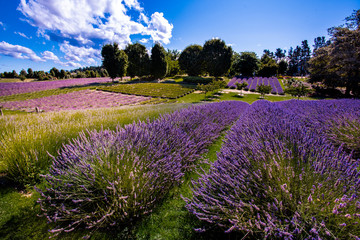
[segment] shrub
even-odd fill
[[[134,220],[150,212],[157,203],[162,200],[167,192],[175,185],[179,184],[184,173],[194,169],[194,164],[201,154],[205,152],[207,146],[218,137],[222,130],[239,117],[248,104],[239,102],[224,102],[194,107],[166,115],[153,122],[142,122],[131,124],[113,131],[88,132],[87,136],[83,134],[61,149],[58,157],[53,159],[53,164],[48,175],[44,176],[47,182],[46,189],[38,190],[42,196],[39,202],[49,222],[66,222],[51,231],[56,234],[71,231],[80,226],[84,226],[89,229],[94,229],[130,223]]]
[[[257,238],[268,239],[280,238],[287,239],[326,239],[330,238],[339,239],[357,239],[360,234],[359,222],[360,210],[359,182],[360,180],[359,163],[341,149],[333,146],[323,137],[305,125],[302,118],[282,108],[278,105],[263,101],[254,103],[242,116],[229,133],[222,148],[217,161],[213,165],[208,174],[203,174],[199,180],[194,182],[193,199],[186,199],[188,210],[194,214],[200,219],[224,228],[227,232],[240,231]]]

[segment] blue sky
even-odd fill
[[[205,41],[215,37],[221,38],[237,52],[248,51],[255,51],[260,58],[264,49],[269,49],[274,52],[276,48],[288,49],[300,45],[302,40],[308,40],[311,46],[315,37],[320,36],[327,36],[327,28],[344,24],[344,19],[355,10],[360,8],[360,0],[278,0],[274,1],[262,0],[226,0],[222,1],[208,0],[180,0],[174,1],[144,0],[0,0],[0,72],[25,69],[42,70],[48,71],[54,66],[60,69],[72,69],[80,67],[101,65],[101,45],[116,41],[124,48],[129,42],[142,42],[149,50],[156,40],[161,42],[165,48],[181,50],[191,44],[204,44]]]

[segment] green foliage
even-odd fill
[[[40,173],[47,173],[51,159],[49,155],[57,156],[57,152],[63,143],[67,143],[69,139],[77,136],[79,132],[89,129],[115,129],[115,126],[131,123],[136,120],[156,117],[160,114],[173,111],[186,106],[184,105],[163,104],[152,106],[141,106],[122,108],[114,108],[72,111],[54,112],[35,114],[4,116],[0,118],[0,172],[5,172],[9,178],[23,185],[29,184],[33,184],[38,181]]]
[[[285,92],[289,94],[298,98],[306,96],[307,94],[311,92],[311,91],[308,87],[304,85],[302,81],[293,78],[286,81],[287,88],[285,90]]]
[[[130,44],[126,46],[125,51],[128,57],[129,65],[127,70],[127,74],[132,78],[136,76],[141,77],[149,74],[149,63],[150,59],[145,46],[139,43],[133,43],[135,44]]]
[[[156,43],[153,47],[151,51],[151,75],[156,79],[161,79],[165,77],[167,72],[168,66],[166,59],[166,52],[164,48],[159,44],[161,43]]]
[[[223,40],[217,39],[213,39],[205,42],[202,53],[202,57],[204,61],[206,69],[206,70],[211,76],[215,76],[216,78],[223,75],[228,72],[231,66],[232,55],[232,51],[231,47],[227,46]]]
[[[225,87],[226,85],[226,83],[224,81],[220,80],[215,80],[208,84],[198,84],[197,89],[205,93],[205,97],[208,92],[213,92],[220,89]]]
[[[107,87],[101,87],[97,89],[101,90],[126,94],[155,97],[167,98],[174,99],[185,95],[195,90],[193,85],[178,84],[166,83],[137,83],[135,84],[119,84]]]
[[[257,57],[256,53],[252,52],[241,52],[239,56],[233,63],[232,67],[236,75],[237,74],[242,74],[242,76],[246,76],[249,77],[253,76],[255,72],[259,69],[259,61]]]
[[[203,71],[203,67],[204,63],[202,57],[202,46],[198,45],[190,45],[184,49],[180,55],[179,60],[179,64],[182,70],[183,70],[190,76],[197,76],[201,75]]]
[[[197,83],[207,84],[213,81],[213,77],[203,77],[191,76],[187,76],[183,78],[183,81],[187,83],[188,83],[199,84]]]
[[[288,64],[287,61],[283,60],[281,60],[278,64],[278,74],[283,75],[285,74],[288,68]]]
[[[120,51],[117,43],[112,43],[114,44],[107,44],[102,47],[101,56],[102,54],[103,60],[103,66],[107,71],[111,79],[113,80],[117,77],[122,77],[125,75],[128,62],[128,59],[126,53],[122,50]]]
[[[350,95],[351,91],[353,95],[360,96],[360,52],[358,51],[360,44],[360,30],[355,16],[360,15],[360,9],[351,17],[347,18],[348,21],[346,27],[337,27],[329,29],[329,32],[331,36],[331,43],[319,48],[314,52],[314,56],[310,61],[311,82],[321,82],[330,88],[339,87],[346,87],[346,95]]]
[[[242,90],[248,86],[248,83],[247,82],[243,82],[241,83],[237,82],[235,83],[237,90],[240,90],[241,91],[241,95],[243,95]]]
[[[167,76],[171,77],[174,76],[175,76],[181,73],[181,70],[178,60],[174,60],[168,59],[168,69]]]
[[[34,73],[32,69],[30,68],[28,68],[27,73],[27,78],[33,78],[34,77]]]
[[[277,72],[278,66],[275,61],[270,55],[266,54],[264,54],[261,59],[260,62],[260,68],[258,74],[263,77],[269,77],[274,76]]]
[[[266,85],[262,84],[261,85],[257,85],[256,90],[256,92],[260,93],[262,98],[266,97],[265,96],[265,94],[269,94],[271,92],[272,88],[270,85]]]
[[[128,65],[128,57],[124,50],[120,50],[119,59],[118,57],[119,61],[119,67],[118,72],[119,70],[118,74],[120,78],[121,76],[121,80],[126,74],[126,72]]]

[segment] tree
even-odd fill
[[[174,61],[179,59],[181,53],[180,51],[175,49],[176,50],[172,50],[168,49],[167,52],[167,56],[170,57],[170,60]]]
[[[136,44],[128,44],[125,49],[125,51],[128,57],[128,62],[129,62],[128,66],[127,73],[132,79],[136,76],[141,77],[148,74],[148,70],[149,56],[148,54],[145,46],[139,43],[134,43]]]
[[[236,73],[240,73],[244,76],[249,77],[253,76],[255,72],[259,69],[259,61],[257,57],[256,53],[252,52],[241,52],[239,58],[235,59],[235,60],[232,67]]]
[[[308,63],[310,59],[310,48],[307,40],[303,40],[302,43],[300,54],[300,74],[303,75],[307,75],[309,73],[308,70]]]
[[[57,68],[53,67],[50,71],[50,75],[54,77],[59,78],[60,76],[60,72]]]
[[[330,43],[329,39],[327,42],[324,36],[321,37],[318,37],[314,39],[314,43],[313,48],[314,46],[313,52],[313,56],[315,53],[317,49],[318,51],[318,49],[329,45]]]
[[[225,87],[225,85],[226,85],[224,81],[215,80],[210,83],[206,84],[199,84],[197,85],[197,89],[203,92],[204,92],[206,98],[206,94],[209,92],[212,92]]]
[[[351,16],[346,18],[347,21],[345,26],[329,28],[329,33],[331,37],[331,43],[328,45],[320,48],[315,51],[314,56],[310,61],[311,67],[311,77],[312,81],[321,81],[327,86],[331,84],[334,87],[342,86],[346,87],[345,93],[348,97],[352,93],[355,95],[360,95],[360,27],[360,10],[356,10]],[[328,79],[331,79],[330,84]]]
[[[288,68],[288,65],[287,60],[286,62],[283,58],[278,64],[278,74],[283,75],[285,74]]]
[[[207,72],[212,76],[214,76],[217,78],[222,75],[226,73],[227,73],[231,66],[232,55],[232,51],[231,47],[227,46],[223,40],[217,39],[213,39],[205,42],[202,53],[203,58]]]
[[[262,52],[265,52],[263,53],[271,57],[272,58],[274,58],[274,53],[267,49],[266,49]]]
[[[20,72],[19,77],[21,81],[24,81],[26,78],[27,73],[23,68]]]
[[[166,59],[166,52],[164,48],[159,44],[161,43],[156,43],[152,49],[151,52],[151,72],[152,76],[156,79],[161,79],[166,76],[168,65]]]
[[[27,78],[33,78],[34,76],[33,70],[30,68],[28,68],[27,73]]]
[[[197,76],[201,75],[203,71],[203,67],[202,50],[203,50],[202,46],[193,44],[187,47],[182,51],[179,57],[179,62],[180,68],[186,72],[189,76]]]
[[[309,92],[310,94],[310,89],[304,85],[302,84],[297,86],[292,86],[287,89],[286,92],[293,96],[297,97],[299,99],[301,97],[306,96]]]
[[[115,78],[120,76],[121,78],[125,75],[128,62],[128,59],[126,53],[122,50],[120,50],[117,43],[112,43],[114,44],[107,44],[102,47],[101,56],[102,54],[103,62],[103,66],[107,71],[113,82]]]
[[[261,98],[264,98],[265,96],[265,94],[269,94],[271,92],[272,88],[270,85],[266,85],[262,84],[260,86],[259,84],[256,88],[256,92],[260,93],[261,94]]]
[[[281,61],[286,55],[286,50],[282,50],[281,48],[277,48],[275,52],[275,55],[277,62]]]
[[[301,49],[298,45],[295,49],[295,50],[291,47],[288,53],[288,60],[289,58],[288,66],[288,70],[287,74],[292,76],[300,74],[299,73],[300,64],[301,58]]]
[[[10,75],[11,75],[11,78],[18,78],[19,76],[15,70],[14,69]]]
[[[243,96],[242,90],[249,85],[248,84],[247,82],[241,82],[243,83],[236,82],[235,84],[237,89],[240,90],[240,96]]]
[[[262,57],[260,61],[260,69],[258,73],[261,76],[265,77],[269,77],[275,75],[276,75],[278,67],[278,66],[273,58],[266,53],[262,56]]]
[[[27,73],[26,70],[22,69],[20,72],[20,76],[24,76],[26,78]]]
[[[287,83],[287,87],[285,91],[287,93],[298,98],[298,99],[303,96],[305,96],[312,91],[300,81],[295,79],[289,79]]]
[[[61,69],[60,72],[59,76],[61,79],[65,79],[67,74],[65,70],[63,69]]]

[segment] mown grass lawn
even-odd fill
[[[135,83],[133,84],[118,84],[106,87],[99,87],[96,89],[104,91],[115,92],[126,94],[145,96],[165,98],[174,99],[181,97],[194,91],[196,87],[195,85],[187,84],[163,83]]]

